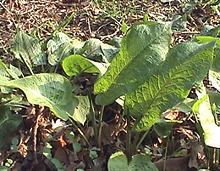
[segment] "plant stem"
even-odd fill
[[[166,145],[165,154],[164,158],[165,157],[163,164],[163,171],[166,171],[166,161],[168,149],[169,139],[169,137],[168,137]]]
[[[83,132],[74,122],[72,119],[72,117],[70,120],[72,124],[77,130],[85,141],[88,145],[89,146],[91,147],[91,145]]]
[[[90,111],[92,118],[91,117],[92,121],[92,124],[94,132],[95,139],[97,142],[98,138],[98,130],[96,122],[95,112],[94,107],[92,100],[91,94],[88,90],[88,94],[90,105]],[[97,143],[98,145],[98,142]]]
[[[139,141],[136,146],[137,151],[139,147],[147,135],[148,133],[148,131],[146,131]]]
[[[102,132],[102,126],[104,125],[102,125],[104,110],[104,106],[102,106],[101,109],[100,117],[99,121],[99,125],[98,130],[99,128],[98,137],[98,146],[101,150],[101,144],[102,146],[101,142]]]
[[[132,159],[131,148],[131,127],[130,114],[128,108],[127,110],[125,109],[127,120],[127,132],[126,147],[127,153],[128,163],[130,163]]]

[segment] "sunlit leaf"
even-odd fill
[[[148,79],[151,74],[155,73],[161,63],[165,58],[168,51],[170,42],[171,32],[170,26],[154,22],[148,22],[145,24],[141,24],[133,26],[127,33],[123,38],[119,54],[113,59],[109,68],[105,74],[95,84],[94,90],[97,95],[96,100],[96,104],[106,105],[111,103],[119,97],[137,88],[141,84]]]
[[[92,38],[92,39],[87,40],[82,48],[79,52],[81,54],[89,59],[99,62],[103,62],[107,63],[111,62],[112,58],[115,56],[118,51],[118,48],[115,47],[108,44],[106,44],[102,42],[98,39],[96,39]]]
[[[55,65],[59,63],[62,59],[72,54],[75,54],[77,50],[78,50],[82,47],[84,43],[76,39],[74,40],[70,38],[65,34],[61,32],[58,32],[54,34],[53,38],[48,41],[47,46],[48,56],[48,60],[51,65]]]
[[[220,131],[220,127],[217,126],[215,122],[215,119],[212,113],[212,112],[208,95],[205,95],[197,101],[193,107],[194,114],[195,113],[197,113],[197,115],[201,124],[202,128],[204,132],[204,140],[206,145],[217,148],[220,148],[220,139],[217,138]]]
[[[217,72],[210,70],[209,73],[209,79],[211,82],[213,87],[216,88],[219,92],[220,90],[220,73],[218,72]]]
[[[20,61],[25,63],[28,67],[29,68],[33,68],[31,67],[36,66],[46,64],[46,56],[44,52],[41,48],[41,44],[40,43],[37,39],[30,36],[24,32],[22,31],[18,31],[15,37],[15,41],[13,45],[12,50],[14,52],[15,56],[15,58],[19,59]]]
[[[108,170],[111,171],[158,171],[158,170],[155,165],[151,162],[150,157],[147,155],[140,154],[133,156],[132,160],[129,165],[128,165],[126,156],[125,156],[123,152],[117,152],[113,154],[112,154],[108,162]]]
[[[100,73],[102,75],[106,72],[108,65],[103,63],[95,62],[91,60],[87,59],[80,55],[72,55],[70,56],[65,58],[62,63],[62,66],[65,72],[68,76],[73,76],[78,75],[82,73]]]
[[[76,121],[82,124],[84,124],[90,111],[90,104],[89,100],[87,96],[79,96],[77,97],[79,102],[79,103],[76,107],[72,116],[71,117]]]
[[[125,105],[129,107],[131,113],[134,117],[138,118],[137,126],[137,130],[144,130],[148,129],[156,122],[160,120],[160,115],[166,110],[174,106],[179,103],[187,97],[191,88],[196,82],[200,82],[205,76],[210,68],[212,62],[214,46],[214,43],[203,45],[198,44],[189,42],[178,45],[171,50],[167,57],[167,58],[162,67],[163,71],[159,74],[153,76],[147,81],[132,93],[128,94],[125,99]]]
[[[6,82],[0,82],[0,85],[8,86],[21,89],[25,94],[27,98],[28,101],[32,104],[40,105],[49,107],[54,114],[58,117],[64,120],[67,120],[69,115],[73,113],[75,107],[78,103],[78,100],[76,99],[72,93],[73,89],[69,81],[64,77],[58,74],[54,74],[42,73],[43,74],[38,74],[31,76],[29,76],[19,79]]]

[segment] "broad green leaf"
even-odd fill
[[[171,133],[172,131],[173,123],[164,121],[163,121],[156,123],[153,128],[154,128],[154,129],[157,134],[158,135],[163,138],[164,138],[168,137]]]
[[[8,107],[4,106],[0,106],[0,148],[7,143],[10,139],[11,133],[12,133],[16,130],[20,123],[21,123],[22,119],[21,117],[15,114],[11,113],[10,109]]]
[[[121,42],[122,38],[120,37],[114,36],[108,43],[108,44],[113,46],[117,48],[120,48],[121,44]]]
[[[179,31],[185,31],[187,27],[187,14],[183,14],[185,15],[175,15],[173,20],[172,23],[172,30]]]
[[[160,115],[166,110],[174,106],[179,103],[186,98],[190,90],[195,83],[200,81],[204,78],[208,71],[211,65],[213,56],[214,43],[204,45],[200,45],[196,43],[186,43],[180,44],[173,48],[169,53],[165,62],[162,67],[163,72],[159,73],[161,74],[154,75],[147,81],[137,89],[133,92],[127,95],[125,99],[125,105],[129,107],[131,113],[134,117],[138,118],[137,127],[139,131],[148,129],[155,123],[160,120]]]
[[[21,70],[14,66],[10,64],[8,70],[8,72],[13,79],[18,79],[22,74]]]
[[[72,41],[62,43],[54,52],[48,55],[48,59],[49,63],[53,66],[58,64],[60,62],[66,57],[72,54],[75,54],[80,48],[82,44],[80,41],[76,40],[72,40]]]
[[[155,73],[159,66],[164,60],[169,49],[171,32],[170,26],[164,24],[153,22],[148,22],[145,24],[141,24],[133,26],[127,33],[124,37],[122,41],[120,51],[118,55],[113,59],[110,66],[104,76],[99,79],[95,84],[94,91],[97,95],[96,100],[97,104],[106,105],[112,103],[116,99],[121,96],[135,89],[149,78],[151,74]]]
[[[91,60],[87,59],[80,55],[72,55],[70,56],[65,58],[62,63],[62,66],[65,72],[68,76],[73,76],[78,75],[84,72],[85,73],[100,73],[102,76],[106,71],[108,66],[107,64],[95,62]]]
[[[78,50],[82,47],[84,43],[83,43],[78,40],[77,39],[73,40],[65,34],[61,32],[56,32],[55,34],[54,32],[53,38],[48,41],[47,46],[48,56],[48,60],[51,65],[55,65],[59,63],[63,58],[75,53],[76,53],[77,49]]]
[[[216,37],[219,35],[220,31],[220,25],[216,27],[213,28],[213,26],[207,25],[206,24],[201,32],[202,35]]]
[[[29,76],[19,79],[6,82],[0,82],[0,85],[12,87],[21,89],[25,94],[29,103],[39,105],[45,106],[49,107],[54,114],[58,117],[64,120],[67,120],[69,115],[73,113],[75,107],[78,103],[78,100],[74,97],[72,93],[73,89],[69,81],[64,77],[58,74],[41,73],[43,74],[38,74],[31,76]]]
[[[89,59],[93,60],[93,61],[109,63],[116,54],[118,52],[118,48],[115,47],[104,43],[97,39],[92,38],[92,39],[87,40],[82,48],[79,52],[81,54]]]
[[[10,78],[17,79],[22,75],[22,72],[16,67],[10,64],[8,68],[5,63],[1,60],[0,61],[0,76],[2,79],[9,80]]]
[[[220,72],[220,46],[219,46],[215,48],[215,56],[213,60],[212,69],[213,70],[219,72]]]
[[[216,41],[217,46],[220,46],[220,38],[209,36],[197,36],[196,39],[197,42],[200,43],[210,43],[208,42]]]
[[[217,113],[220,113],[220,93],[216,91],[211,91],[207,90],[207,94],[208,94],[210,100],[210,104],[213,105],[215,105],[215,109]]]
[[[122,153],[124,152],[117,152],[113,154],[112,154],[108,162],[108,170],[111,171],[158,171],[158,170],[155,165],[151,162],[150,158],[148,155],[138,154],[134,156],[133,156],[132,160],[129,165],[128,165],[126,156]]]
[[[78,97],[77,96],[79,103],[75,108],[73,115],[71,117],[76,121],[82,124],[84,124],[90,111],[90,104],[89,100],[87,96],[79,96]]]
[[[41,48],[41,44],[40,43],[37,39],[32,37],[28,35],[24,32],[22,31],[18,31],[15,37],[15,41],[13,45],[12,50],[14,52],[15,56],[15,58],[19,59],[20,61],[25,63],[26,64],[28,68],[33,68],[31,67],[36,66],[46,64],[46,56],[44,52]]]
[[[0,171],[8,171],[9,168],[5,166],[0,166]]]
[[[214,53],[215,55],[213,60],[212,69],[213,70],[219,72],[220,72],[220,38],[208,36],[197,36],[196,39],[197,42],[200,43],[208,43],[214,41],[216,42],[215,53]]]
[[[211,82],[213,87],[216,88],[219,92],[220,90],[220,73],[218,72],[217,72],[210,70],[209,73],[209,79]]]
[[[111,155],[109,160],[108,163],[108,171],[129,171],[127,160],[127,159],[123,152],[117,152]]]
[[[4,62],[1,60],[0,61],[0,80],[3,80],[1,81],[5,80],[9,80],[10,78],[9,79],[10,76],[8,72],[8,69]]]
[[[186,99],[175,106],[174,105],[174,109],[178,110],[187,114],[188,112],[189,114],[192,110],[192,107],[196,101],[195,99],[186,98]]]
[[[142,154],[138,154],[134,156],[133,157],[131,163],[129,165],[129,171],[158,171],[157,167],[152,163],[150,157],[147,155]]]
[[[72,40],[69,36],[62,32],[55,32],[53,35],[52,39],[50,39],[47,43],[48,52],[51,53],[52,53],[62,44],[66,42],[70,42]]]
[[[220,127],[219,127],[216,125],[214,117],[212,113],[209,98],[207,94],[197,101],[193,107],[194,114],[195,113],[197,113],[199,120],[201,124],[202,128],[204,132],[204,140],[206,145],[217,148],[220,148],[220,139],[218,138],[217,138],[220,131]]]

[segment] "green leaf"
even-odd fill
[[[95,94],[98,94],[96,98],[96,104],[106,105],[111,103],[120,96],[125,94],[135,89],[149,78],[151,74],[155,73],[158,68],[157,68],[165,58],[169,48],[171,32],[170,26],[154,22],[148,22],[145,24],[141,24],[133,26],[127,33],[124,37],[122,41],[120,51],[118,55],[113,59],[109,68],[105,74],[95,84],[94,90]]]
[[[53,66],[58,64],[60,62],[66,57],[72,54],[75,54],[76,52],[79,48],[80,47],[77,47],[81,45],[78,45],[82,43],[77,40],[74,40],[70,42],[66,42],[60,45],[59,48],[56,49],[52,54],[48,55],[48,59],[49,63]]]
[[[202,44],[203,43],[208,43],[214,41],[216,41],[216,43],[219,47],[220,45],[220,38],[218,38],[210,36],[197,36],[196,39],[197,42]]]
[[[123,152],[119,151],[121,152],[117,152],[111,155],[109,160],[108,163],[108,171],[129,171],[128,166],[127,159]]]
[[[76,39],[74,41],[65,34],[61,32],[58,32],[54,34],[52,39],[49,40],[47,44],[48,54],[48,59],[49,63],[53,66],[58,64],[62,59],[68,56],[77,52],[77,51],[85,44]]]
[[[127,24],[125,23],[127,22],[122,21],[121,28],[122,33],[126,33],[129,28]]]
[[[91,60],[87,59],[80,55],[72,55],[70,56],[65,58],[62,63],[62,66],[65,72],[68,76],[73,76],[78,75],[84,72],[87,73],[100,73],[102,76],[106,71],[108,66],[107,65],[107,64],[95,62]]]
[[[21,70],[14,66],[10,64],[8,69],[7,70],[10,75],[13,79],[18,79],[22,74]]]
[[[155,165],[151,162],[150,157],[147,155],[140,154],[133,156],[132,160],[129,165],[128,165],[126,156],[122,153],[124,152],[116,152],[110,156],[110,158],[108,162],[108,170],[111,171],[158,171],[158,170]]]
[[[187,15],[185,14],[183,15],[175,15],[173,20],[172,23],[172,30],[179,31],[185,31],[187,26]]]
[[[217,72],[210,70],[209,73],[209,79],[211,82],[213,87],[216,88],[219,92],[220,90],[220,73],[218,72]]]
[[[125,99],[125,105],[129,107],[132,115],[136,118],[138,118],[137,125],[137,130],[147,130],[155,123],[160,120],[160,115],[166,110],[174,106],[179,103],[186,98],[190,90],[195,83],[200,81],[204,78],[208,71],[211,65],[213,56],[214,43],[203,45],[197,45],[199,44],[188,42],[190,43],[186,43],[180,44],[173,48],[168,55],[167,58],[162,67],[162,71],[159,75],[154,75],[147,81],[137,89],[133,92],[127,95]]]
[[[5,63],[0,59],[0,76],[2,79],[9,80],[10,78],[17,79],[22,75],[22,72],[16,67],[10,64],[8,68]]]
[[[115,56],[118,51],[118,48],[115,47],[108,44],[106,44],[102,42],[98,39],[90,38],[92,39],[87,40],[82,48],[82,49],[78,52],[89,59],[99,62],[103,62],[107,63],[111,62],[112,58]]]
[[[216,108],[216,112],[219,113],[220,113],[220,93],[216,91],[211,91],[207,90],[207,94],[208,94],[210,100],[210,104],[213,105],[214,104]]]
[[[220,25],[213,28],[213,26],[206,25],[205,27],[204,25],[204,28],[201,33],[203,34],[201,35],[216,37],[220,34]]]
[[[8,144],[11,135],[17,128],[20,124],[22,120],[23,119],[19,116],[15,114],[11,113],[10,109],[9,108],[5,106],[1,106],[0,109],[0,148],[6,144],[7,142]]]
[[[138,154],[134,156],[133,157],[131,163],[129,165],[129,171],[158,171],[157,167],[152,163],[150,157],[147,155],[142,154]]]
[[[186,98],[186,99],[175,106],[174,105],[174,109],[185,113],[186,114],[191,112],[192,111],[192,107],[196,101],[195,99]]]
[[[215,50],[215,55],[214,59],[213,59],[212,70],[219,72],[220,72],[220,46],[218,47],[216,47]]]
[[[8,171],[9,168],[5,166],[0,166],[0,171]]]
[[[122,38],[120,37],[114,36],[108,43],[108,44],[113,46],[117,48],[120,48]]]
[[[163,138],[164,138],[168,137],[171,133],[172,131],[173,123],[164,121],[163,121],[156,123],[153,128],[154,128],[154,129],[157,134],[158,135]]]
[[[15,59],[16,58],[27,65],[28,68],[33,68],[31,67],[36,66],[46,64],[46,56],[44,52],[42,51],[40,42],[35,38],[32,37],[28,35],[24,32],[22,31],[18,31],[15,37],[15,41],[13,44],[12,50],[15,55]]]
[[[206,145],[217,148],[220,148],[220,139],[217,138],[220,131],[220,127],[219,127],[216,125],[214,117],[212,113],[209,99],[208,95],[206,95],[201,98],[194,104],[193,109],[194,113],[198,113],[197,114],[203,130],[204,132],[204,140]]]
[[[89,100],[87,96],[78,96],[79,103],[76,107],[72,116],[71,116],[74,120],[80,122],[78,123],[84,124],[86,120],[88,113],[89,115],[90,109],[90,104]]]
[[[213,70],[219,72],[220,72],[220,39],[215,37],[207,36],[197,36],[196,39],[197,42],[200,43],[208,43],[214,41],[216,42],[215,53],[214,53],[215,55],[213,60],[212,69]]]
[[[73,113],[75,107],[78,103],[78,100],[73,96],[72,91],[72,87],[69,81],[64,77],[58,74],[41,73],[43,74],[38,74],[31,76],[29,76],[19,79],[6,82],[1,82],[0,84],[6,86],[8,86],[21,89],[25,94],[27,98],[28,101],[32,104],[40,105],[49,107],[52,112],[58,117],[64,120],[67,120],[69,115]]]

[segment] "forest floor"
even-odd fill
[[[141,21],[147,16],[149,20],[158,21],[176,21],[176,32],[174,33],[172,42],[175,44],[188,40],[199,33],[206,27],[217,26],[220,20],[220,15],[218,10],[213,8],[209,3],[203,3],[185,0],[176,0],[164,2],[157,0],[141,0],[137,1],[133,0],[113,1],[99,0],[101,1],[77,0],[1,0],[0,5],[0,57],[5,61],[9,63],[14,59],[13,54],[10,49],[14,40],[17,30],[21,29],[44,40],[48,39],[54,31],[61,31],[67,34],[72,38],[76,38],[82,40],[87,40],[91,38],[96,38],[108,43],[114,37],[119,37],[123,35],[123,27],[128,27],[137,22]],[[64,134],[69,123],[65,123],[62,129],[56,133],[53,129],[59,124],[63,125],[55,117],[49,116],[48,109],[37,106],[29,106],[22,110],[23,114],[28,116],[23,121],[16,133],[18,142],[16,151],[11,150],[10,143],[0,150],[0,165],[11,164],[11,170],[20,170],[24,171],[33,170],[57,170],[53,162],[44,156],[39,154],[35,154],[33,148],[34,136],[37,137],[37,149],[44,149],[46,142],[45,137],[49,136],[53,137],[51,154],[66,167],[61,167],[68,171],[76,170],[81,171],[93,171],[98,170],[103,171],[107,170],[107,163],[109,156],[125,143],[125,134],[126,122],[118,116],[122,109],[118,104],[113,104],[106,107],[104,111],[105,130],[102,142],[103,146],[102,152],[96,149],[92,137],[92,129],[90,125],[85,125],[82,129],[91,146],[89,146],[79,134],[77,128],[72,128],[74,133],[77,135],[76,146],[80,144],[81,147],[77,153],[73,149],[73,145]],[[201,145],[193,142],[197,135],[193,117],[177,111],[171,113],[167,117],[184,122],[177,124],[172,130],[172,136],[168,145],[168,140],[158,137],[152,130],[142,144],[142,148],[147,146],[157,152],[161,150],[164,157],[164,150],[167,156],[173,156],[177,149],[182,148],[183,155],[177,154],[175,159],[168,159],[166,165],[169,171],[173,171],[182,170],[186,167],[188,169],[189,162],[184,159],[190,155],[197,158],[200,153],[198,160],[191,160],[190,164],[196,168],[195,170],[208,161],[204,156]],[[161,156],[153,158],[154,161],[161,170],[163,162],[158,162]],[[32,132],[38,126],[38,132]],[[213,170],[220,170],[217,165]],[[45,113],[45,115],[37,115],[41,112]]]

